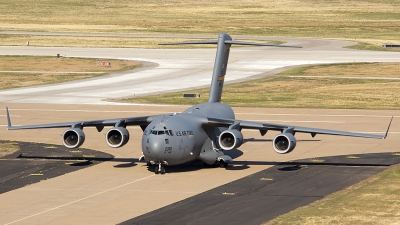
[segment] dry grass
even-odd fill
[[[9,141],[0,140],[0,157],[11,154],[19,150],[20,149],[18,145],[18,143]]]
[[[299,208],[287,214],[278,217],[270,222],[265,223],[271,225],[296,224],[372,224],[380,224],[384,225],[389,224],[400,224],[400,213],[398,209],[400,208],[400,165],[396,165],[385,171],[369,179],[346,189],[330,195],[321,200],[310,205]]]
[[[400,13],[396,10],[400,5],[400,0],[382,0],[378,1],[364,0],[353,0],[349,1],[337,0],[327,1],[307,0],[303,1],[295,0],[268,1],[254,0],[249,1],[233,0],[212,1],[208,0],[186,1],[167,0],[162,2],[153,0],[147,1],[130,1],[126,0],[114,1],[101,0],[95,1],[81,1],[75,0],[63,1],[49,0],[45,1],[27,0],[3,0],[0,4],[0,26],[2,30],[54,31],[61,32],[106,33],[167,33],[196,34],[200,33],[215,34],[224,31],[233,34],[244,34],[266,36],[310,37],[348,39],[374,44],[398,42],[398,34],[400,30]],[[113,38],[106,38],[108,43],[112,43]],[[59,37],[52,37],[53,41]]]
[[[171,48],[182,48],[182,45],[159,45],[159,43],[181,42],[190,41],[195,41],[200,39],[170,38],[143,38],[137,37],[133,38],[129,37],[86,37],[64,36],[49,36],[27,35],[0,35],[0,45],[11,46],[25,46],[28,40],[30,46],[43,46],[60,47],[58,46],[69,47],[77,46],[84,47],[99,47],[116,48],[120,47],[139,48],[164,48],[162,49]],[[185,48],[215,48],[215,45],[184,45]],[[260,42],[275,44],[283,44],[283,42],[275,41],[257,41]]]
[[[2,81],[0,84],[0,89],[46,84],[57,83],[81,79],[104,75],[112,72],[130,70],[139,67],[140,63],[124,60],[109,60],[97,59],[53,57],[23,56],[0,56],[0,77]],[[100,66],[99,63],[105,61],[112,63],[110,67]]]

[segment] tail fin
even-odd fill
[[[230,48],[232,44],[247,45],[265,46],[284,47],[289,47],[302,48],[298,46],[278,45],[261,43],[247,42],[233,41],[229,34],[224,33],[220,33],[218,39],[214,41],[201,41],[187,42],[171,43],[159,44],[162,45],[167,45],[190,44],[217,44],[217,49],[214,67],[212,79],[211,83],[209,99],[208,102],[211,103],[216,102],[220,102],[222,94],[222,92],[229,56]]]

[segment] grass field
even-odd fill
[[[57,83],[105,75],[111,72],[130,70],[141,66],[141,64],[133,61],[121,60],[105,60],[99,59],[52,57],[26,56],[0,56],[0,78],[3,82],[0,82],[0,89],[30,86],[42,84],[48,84]],[[112,66],[100,66],[100,62],[104,61],[109,62]]]
[[[354,0],[348,1],[336,0],[328,1],[306,0],[302,1],[294,0],[269,1],[253,0],[249,1],[235,0],[212,1],[208,0],[188,1],[165,0],[161,2],[153,0],[145,1],[141,0],[135,1],[122,0],[116,1],[101,0],[93,1],[67,0],[69,1],[45,0],[38,1],[34,0],[3,0],[0,4],[0,30],[47,31],[85,33],[152,33],[187,34],[217,34],[222,31],[235,35],[302,37],[311,37],[355,40],[363,43],[356,48],[377,48],[385,43],[397,43],[400,26],[399,0]],[[102,38],[94,37],[82,42],[83,37],[73,38],[66,38],[62,40],[54,36],[41,37],[35,36],[18,36],[19,41],[13,44],[25,44],[28,38],[32,40],[39,45],[49,45],[55,42],[73,43],[80,46],[96,46],[96,42],[105,42],[112,46],[118,43],[122,47],[126,41],[127,46],[132,46],[132,41],[124,40],[120,42],[114,38]],[[0,35],[0,46],[10,42],[14,35]]]

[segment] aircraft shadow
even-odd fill
[[[320,162],[300,161],[284,162],[262,161],[235,161],[231,164],[234,165],[263,165],[278,166],[297,167],[301,168],[303,166],[333,166],[360,167],[380,167],[384,166],[385,167],[393,165],[393,163],[361,163],[339,162]],[[283,170],[285,169],[280,169]]]
[[[387,167],[397,163],[395,160],[366,160],[356,161],[347,159],[342,156],[336,156],[332,157],[327,157],[315,159],[305,159],[287,162],[281,161],[247,161],[235,160],[225,168],[220,169],[233,170],[244,170],[253,165],[277,166],[278,170],[283,171],[295,171],[305,167],[306,166],[334,166],[343,167],[341,166],[350,167]],[[114,166],[116,168],[124,168],[133,167],[141,164],[145,165],[144,161],[140,162],[137,158],[122,158],[100,157],[88,157],[76,156],[72,157],[66,156],[24,156],[23,154],[19,154],[16,158],[25,159],[36,159],[53,160],[72,161],[69,166],[86,166],[94,163],[92,161],[111,161],[120,162],[122,163]],[[166,167],[166,173],[177,173],[194,171],[202,169],[216,169],[219,165],[210,165],[206,164],[201,161],[196,161],[176,166],[170,166]],[[229,156],[233,159],[240,157],[244,153],[238,149],[234,149],[229,151],[224,151],[224,154]],[[155,166],[148,166],[149,171],[154,172]]]
[[[233,159],[237,158],[243,155],[243,152],[240,150],[236,149],[232,149],[232,150],[223,151],[225,155],[228,155],[229,156]]]

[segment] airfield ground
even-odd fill
[[[385,140],[377,140],[319,135],[314,139],[307,135],[297,135],[298,143],[296,150],[287,155],[276,154],[272,149],[270,140],[274,137],[274,132],[269,133],[264,137],[253,131],[245,131],[244,135],[247,141],[240,149],[235,160],[239,162],[230,171],[219,168],[194,168],[188,170],[184,168],[162,176],[155,176],[144,164],[132,163],[130,159],[137,159],[140,155],[140,127],[130,127],[131,139],[127,146],[117,149],[111,149],[106,146],[103,135],[94,129],[85,129],[87,139],[84,148],[94,149],[114,155],[117,160],[105,162],[94,166],[9,192],[0,195],[0,202],[10,202],[6,205],[1,204],[1,223],[10,223],[25,224],[40,223],[44,224],[64,221],[64,223],[90,223],[107,224],[121,222],[187,198],[271,167],[272,163],[307,158],[317,158],[332,155],[348,155],[395,151],[400,129],[396,116],[389,137]],[[279,109],[271,109],[253,108],[250,113],[247,108],[235,108],[238,119],[250,119],[258,121],[270,121],[333,129],[380,133],[385,131],[391,115],[397,111],[333,110],[307,109],[285,109],[284,113]],[[178,112],[183,110],[186,106],[91,106],[89,110],[86,105],[22,104],[9,104],[13,124],[48,123],[62,121],[69,121],[73,117],[78,120],[102,118],[106,115],[114,117],[139,116],[161,112]],[[61,144],[60,135],[64,129],[9,131],[2,129],[0,134],[4,139],[53,144]],[[267,164],[259,162],[273,162]]]
[[[121,47],[157,48],[156,43],[178,40],[193,40],[193,36],[183,37],[187,34],[203,35],[213,38],[221,31],[237,35],[249,35],[256,39],[269,40],[266,36],[328,38],[355,41],[352,48],[387,51],[399,51],[395,49],[382,48],[382,44],[397,44],[400,24],[399,1],[360,1],[297,1],[293,0],[273,1],[214,1],[210,8],[210,1],[187,1],[177,5],[175,1],[134,1],[112,1],[102,0],[90,2],[73,1],[26,1],[4,0],[0,6],[0,45],[13,45],[21,48],[1,48],[0,54],[7,52],[31,55],[56,55],[60,48],[47,48],[38,50],[37,46]],[[106,149],[102,134],[86,129],[90,136],[84,146],[118,155],[120,160],[107,162],[0,195],[0,223],[25,224],[83,223],[114,224],[222,185],[262,170],[269,166],[256,164],[248,166],[239,165],[236,170],[203,169],[186,171],[182,170],[162,176],[154,176],[146,168],[129,161],[139,155],[139,142],[140,132],[133,129],[134,140],[122,149]],[[272,162],[336,155],[382,152],[397,152],[399,128],[397,111],[362,110],[256,109],[236,108],[239,118],[289,123],[335,129],[370,132],[383,132],[390,116],[395,116],[390,135],[386,141],[319,136],[315,140],[299,135],[298,147],[292,154],[283,156],[273,153],[269,141],[274,136],[266,136],[267,140],[256,138],[248,142],[239,150],[244,153],[237,160],[258,162],[267,160]],[[182,110],[182,106],[123,106],[101,100],[119,94],[115,91],[123,84],[128,85],[122,81],[109,88],[89,87],[81,91],[72,88],[73,92],[66,92],[71,86],[54,86],[54,91],[30,92],[34,89],[21,89],[1,92],[1,107],[10,106],[15,124],[42,123],[121,116],[130,116]],[[260,61],[282,66],[282,63],[307,64],[311,61],[321,63],[354,62],[398,61],[399,56],[367,51],[363,53],[339,50],[334,43],[324,39],[301,44],[308,49],[296,58],[297,53],[269,51],[261,55],[271,54],[273,59],[264,58]],[[151,51],[110,49],[88,49],[65,49],[68,55],[73,54],[85,57],[97,57],[101,55],[130,58],[135,55],[163,63],[160,57],[180,55],[182,59],[194,54],[182,55],[186,51],[164,52],[156,57]],[[2,129],[0,133],[2,139],[60,144],[60,130],[47,130],[8,132]],[[242,59],[232,55],[231,61],[243,62],[237,66],[230,64],[231,78],[235,67],[242,74],[246,71],[256,74],[270,70],[255,61],[262,58],[252,49]],[[382,221],[386,224],[399,222],[398,213],[361,216],[362,210],[352,210],[363,219],[368,218],[375,224]],[[198,49],[195,55],[204,61],[197,65],[190,64],[191,69],[210,69],[204,66],[216,53]],[[175,66],[162,69],[173,71],[178,78],[183,73],[176,73],[177,64],[190,65],[174,57]],[[363,222],[349,216],[339,219],[340,223],[354,224]],[[353,205],[341,200],[334,208],[348,208]],[[301,210],[307,223],[313,223],[313,216]],[[338,218],[333,215],[333,222],[324,218],[316,223],[334,223]],[[396,82],[369,82],[382,83],[385,89]],[[147,65],[146,69],[161,73],[153,65]],[[400,93],[395,85],[385,91]],[[246,137],[258,137],[253,132],[247,132]],[[398,199],[390,202],[390,206],[398,206]],[[299,220],[295,214],[286,221]],[[398,96],[388,102],[398,104]],[[151,90],[152,84],[148,82],[145,91]],[[140,90],[139,86],[131,86],[131,90]],[[321,214],[321,210],[317,204],[317,214]],[[167,80],[163,80],[163,87],[168,85]],[[93,106],[96,102],[107,105]],[[383,86],[377,86],[377,94]],[[374,102],[376,98],[370,98],[369,102]],[[142,74],[149,75],[145,69]],[[170,83],[179,83],[172,79]],[[194,77],[189,77],[192,84]],[[362,90],[365,86],[357,85]]]

